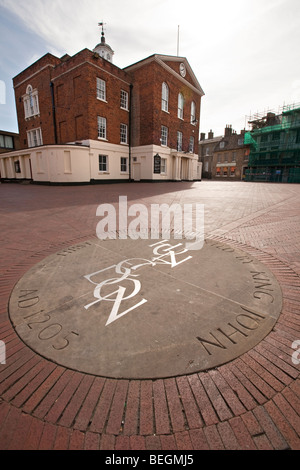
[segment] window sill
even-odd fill
[[[98,96],[97,99],[97,100],[105,103],[108,103],[107,100],[99,98]]]
[[[104,141],[108,142],[108,139],[100,137],[98,137],[98,140]]]
[[[39,118],[40,116],[40,114],[34,114],[36,115],[26,116],[25,115],[25,120],[28,121],[32,119],[33,118]]]
[[[98,175],[109,174],[111,173],[108,171],[100,171],[99,170]]]
[[[120,107],[120,109],[125,111],[129,112],[129,109],[127,108]]]
[[[120,145],[128,146],[129,144],[126,142],[120,142]]]

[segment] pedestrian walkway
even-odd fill
[[[300,185],[204,181],[195,183],[146,183],[64,187],[11,184],[0,184],[0,241],[0,341],[4,342],[6,350],[6,364],[0,364],[0,450],[13,450],[192,450],[300,450],[300,352],[300,261]],[[15,285],[31,268],[49,256],[68,248],[95,238],[97,221],[96,210],[99,204],[110,203],[117,207],[119,195],[126,195],[129,203],[142,203],[148,207],[153,203],[203,203],[205,208],[205,239],[240,250],[264,265],[274,274],[280,286],[283,300],[281,313],[272,330],[254,347],[233,360],[210,370],[167,378],[125,379],[99,376],[68,368],[36,353],[18,335],[13,327],[8,314],[8,302]]]

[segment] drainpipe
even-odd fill
[[[129,181],[131,181],[131,140],[132,142],[131,136],[132,118],[132,90],[133,86],[134,85],[130,84],[130,93],[129,97],[130,101],[129,110]]]
[[[56,144],[58,143],[57,135],[56,118],[55,102],[54,95],[54,86],[52,81],[50,81],[50,86],[52,102],[53,120],[54,132],[55,145]]]

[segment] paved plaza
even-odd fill
[[[48,186],[24,184],[0,184],[1,245],[0,250],[0,340],[5,350],[5,363],[0,364],[0,450],[7,450],[225,450],[300,450],[300,185],[233,182],[203,181],[196,182],[99,184],[83,186]],[[119,196],[127,196],[128,206],[141,203],[150,210],[152,204],[204,204],[205,243],[202,250],[170,252],[167,246],[180,245],[180,239],[162,243],[156,240],[99,240],[96,235],[98,205],[111,203],[118,213]],[[119,285],[116,272],[124,283]]]

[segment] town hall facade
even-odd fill
[[[20,150],[0,154],[0,166],[1,180],[30,180],[37,183],[64,184],[127,181],[191,181],[201,179],[201,165],[198,161],[198,142],[201,98],[204,93],[186,58],[155,54],[123,69],[113,64],[113,49],[106,43],[103,31],[101,41],[93,50],[85,49],[72,56],[66,55],[60,58],[48,53],[19,74],[13,79],[20,139]]]

